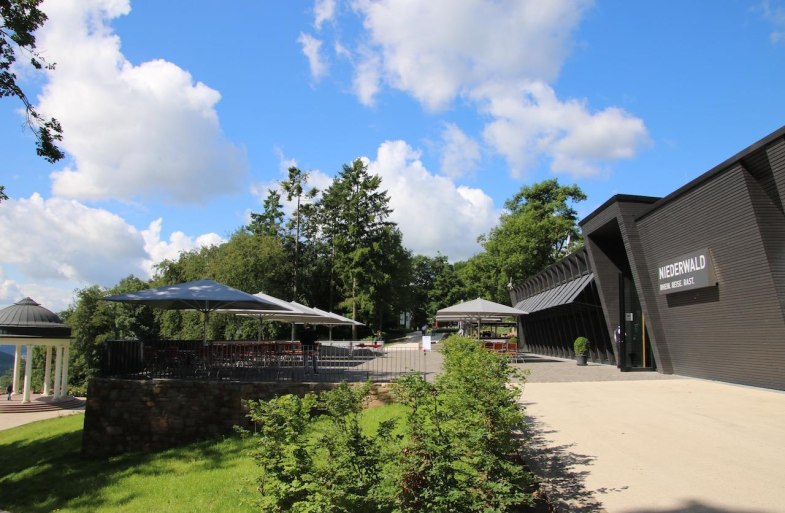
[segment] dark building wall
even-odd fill
[[[637,225],[648,266],[648,286],[638,291],[647,302],[655,305],[660,317],[655,322],[661,333],[655,342],[669,353],[673,373],[684,375],[781,389],[785,389],[785,374],[780,370],[785,363],[785,325],[780,292],[784,267],[782,251],[785,246],[785,220],[773,194],[777,180],[766,179],[765,173],[754,176],[737,163],[673,198],[639,219]],[[717,286],[663,295],[655,290],[658,264],[703,247],[710,248],[718,282]]]
[[[648,278],[646,252],[640,239],[635,221],[635,217],[649,209],[658,198],[619,195],[612,198],[594,214],[580,223],[586,240],[586,246],[597,281],[608,333],[611,337],[617,325],[621,323],[619,273],[630,276],[638,292],[642,310],[647,320],[649,339],[658,369],[666,373],[672,373],[671,359],[666,347],[657,342],[664,335],[655,321],[659,318],[656,304],[652,303],[642,291],[650,290],[653,286]],[[619,361],[618,349],[614,347],[614,360]]]

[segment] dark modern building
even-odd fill
[[[519,329],[524,347],[536,353],[569,356],[573,339],[582,334],[594,341],[592,360],[619,366],[622,371],[647,370],[785,390],[785,184],[785,126],[663,198],[617,194],[580,222],[586,247],[511,290],[513,305],[529,314],[522,317]]]

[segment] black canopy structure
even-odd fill
[[[170,285],[134,292],[104,297],[104,300],[144,305],[161,309],[194,310],[202,312],[204,316],[204,341],[207,342],[207,326],[210,312],[222,309],[233,309],[279,311],[286,311],[285,307],[277,303],[233,288],[208,279]]]

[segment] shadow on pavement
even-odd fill
[[[571,451],[572,445],[550,446],[546,435],[552,433],[538,419],[527,416],[527,425],[524,434],[528,440],[524,452],[525,460],[540,481],[541,486],[555,511],[568,511],[578,513],[604,513],[601,502],[597,499],[594,492],[587,489],[584,483],[589,471],[575,469],[584,466],[590,466],[595,457],[579,454]]]

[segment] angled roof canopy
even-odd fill
[[[534,295],[521,301],[516,304],[516,308],[523,310],[528,313],[532,313],[561,305],[572,303],[591,282],[594,278],[594,274],[590,272],[575,279],[562,284]]]

